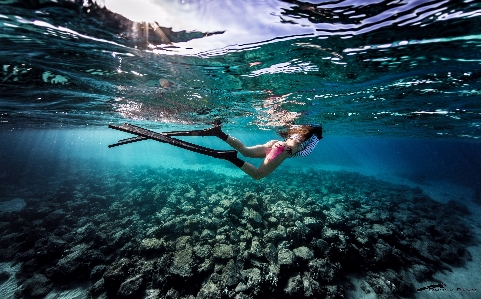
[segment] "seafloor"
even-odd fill
[[[29,179],[14,185],[5,182],[1,184],[3,208],[0,217],[0,262],[7,263],[17,272],[0,271],[0,283],[13,282],[11,296],[19,298],[44,297],[55,292],[76,288],[82,284],[87,298],[182,298],[187,299],[230,298],[344,298],[353,287],[350,277],[360,278],[362,293],[383,298],[414,297],[414,282],[428,281],[436,273],[465,265],[473,259],[467,247],[478,243],[472,229],[463,219],[469,212],[466,206],[456,201],[442,203],[432,200],[421,189],[392,184],[355,173],[319,171],[293,172],[281,171],[259,182],[246,178],[234,178],[211,172],[164,169],[117,169],[99,172],[83,170],[73,171],[66,177],[62,173]]]

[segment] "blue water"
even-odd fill
[[[481,6],[477,1],[241,1],[156,1],[133,4],[126,1],[9,1],[0,3],[0,225],[2,231],[0,251],[0,288],[5,298],[33,295],[35,289],[43,296],[79,287],[82,294],[128,297],[127,287],[140,275],[143,282],[133,291],[134,297],[151,288],[163,296],[221,296],[214,290],[224,288],[223,298],[247,295],[256,298],[291,296],[340,296],[347,276],[356,273],[370,286],[371,293],[421,298],[423,294],[408,292],[408,284],[418,288],[438,281],[443,266],[419,244],[429,244],[432,253],[453,268],[480,263],[477,256],[469,260],[466,248],[473,245],[470,221],[478,216],[481,197],[481,63],[479,30]],[[204,129],[221,119],[224,131],[251,146],[280,138],[275,132],[287,124],[322,123],[325,136],[308,158],[287,159],[271,176],[256,183],[232,164],[150,140],[111,148],[107,146],[132,135],[108,129],[107,125],[127,122],[158,131]],[[296,252],[297,265],[284,268],[266,252],[298,249],[301,244],[314,252],[311,266]],[[232,246],[236,255],[225,259],[219,252],[213,261],[198,254],[198,246]],[[373,225],[394,226],[394,231],[406,231],[406,235],[372,237],[366,244],[360,241]],[[123,258],[152,262],[149,266],[112,279]],[[188,141],[215,149],[231,149],[214,137],[181,137]],[[421,265],[430,271],[419,280],[405,284],[399,267],[409,272]],[[370,260],[388,247],[402,249],[406,259]],[[331,262],[333,278],[314,269],[324,256]],[[400,284],[397,292],[374,278],[377,272]],[[279,225],[291,230],[284,239],[273,241],[265,236],[272,231],[283,232]],[[227,268],[239,274],[233,285],[225,285]],[[165,242],[156,250],[143,248],[153,239]],[[178,265],[181,256],[192,264],[192,273]],[[324,230],[308,223],[309,216],[322,222]],[[256,282],[257,271],[274,280]],[[43,289],[33,277],[33,272],[45,278]],[[325,252],[319,240],[327,240],[333,249]],[[41,253],[53,244],[64,251]],[[231,219],[226,211],[235,210],[240,204],[239,214]],[[316,282],[340,289],[316,289]],[[339,231],[339,239],[332,239],[327,229]],[[349,268],[353,256],[363,266]],[[300,280],[311,287],[296,292]],[[246,232],[243,238],[225,231]],[[103,264],[91,251],[105,256]],[[154,269],[159,277],[146,277]],[[254,252],[258,243],[264,254]],[[257,166],[260,160],[245,158]]]
[[[478,143],[449,140],[361,137],[357,136],[331,136],[327,135],[308,158],[298,158],[287,160],[278,171],[285,169],[306,169],[349,170],[390,180],[395,179],[410,181],[417,184],[441,182],[448,182],[475,190],[481,187],[481,147]],[[65,166],[67,170],[73,168],[99,169],[103,164],[115,163],[130,167],[153,167],[205,169],[217,168],[221,171],[228,169],[230,175],[240,177],[246,175],[228,162],[204,156],[154,141],[144,141],[110,149],[106,146],[131,135],[125,133],[113,132],[105,127],[92,129],[36,130],[5,131],[0,135],[0,139],[3,145],[1,153],[4,160],[1,167],[2,177],[14,181],[20,176],[34,168],[48,167],[53,173],[59,165]],[[266,141],[278,138],[276,134],[262,131],[246,133],[229,129],[229,133],[250,145],[262,144]],[[225,150],[230,149],[226,144],[214,137],[183,137],[184,140],[215,149]],[[255,165],[261,164],[259,159],[244,158]]]

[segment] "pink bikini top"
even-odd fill
[[[291,154],[292,150],[291,147],[283,145],[277,143],[276,145],[271,148],[267,148],[266,151],[266,157],[270,162],[286,150],[290,152]]]

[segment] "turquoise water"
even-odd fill
[[[120,0],[114,3],[82,1],[1,1],[0,14],[0,298],[76,298],[300,298],[428,298],[424,287],[444,283],[447,288],[462,288],[456,298],[471,298],[480,281],[473,279],[458,280],[441,275],[479,270],[479,204],[481,200],[481,138],[479,2],[473,1],[312,1],[209,1],[141,2],[122,7]],[[275,132],[287,124],[323,123],[324,137],[309,157],[288,159],[271,176],[255,182],[230,163],[150,140],[111,148],[107,146],[132,135],[108,129],[107,125],[130,122],[159,132],[209,128],[217,119],[222,121],[224,131],[252,146],[280,138]],[[230,149],[215,137],[184,137],[180,139],[216,149]],[[257,166],[261,161],[245,158]]]

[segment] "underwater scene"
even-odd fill
[[[244,0],[1,0],[0,13],[0,298],[45,298],[49,299],[112,298],[185,299],[374,298],[481,298],[481,5],[480,1],[364,0]],[[301,127],[314,128],[310,135],[283,134]]]

